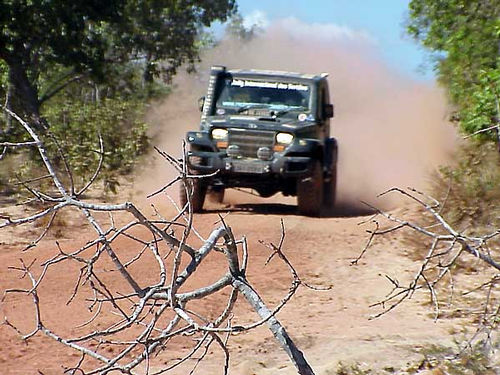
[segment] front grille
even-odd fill
[[[229,129],[229,145],[235,145],[239,147],[240,151],[240,155],[244,157],[257,158],[257,150],[262,147],[267,147],[272,151],[274,143],[275,132],[269,131],[265,131],[241,129]]]

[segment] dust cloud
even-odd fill
[[[166,101],[150,108],[148,121],[152,124],[154,142],[163,150],[175,155],[181,155],[181,142],[186,131],[197,129],[200,115],[197,106],[197,99],[205,94],[210,65],[224,65],[230,68],[247,68],[280,70],[310,73],[329,72],[331,98],[335,104],[335,117],[331,123],[332,133],[339,143],[338,202],[340,207],[357,206],[361,200],[373,202],[379,193],[394,186],[424,189],[429,184],[430,172],[448,161],[455,144],[454,128],[447,122],[447,105],[443,93],[431,83],[419,82],[387,66],[378,55],[375,44],[359,39],[325,36],[318,32],[289,32],[285,23],[279,23],[267,29],[264,34],[248,42],[224,40],[215,48],[204,55],[197,74],[191,75],[180,73],[174,81],[174,91]],[[163,185],[173,177],[173,170],[162,162],[158,162],[150,174],[142,179],[143,191],[149,192]],[[387,209],[395,201],[376,202],[377,206],[383,204]]]

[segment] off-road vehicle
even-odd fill
[[[207,193],[222,201],[225,188],[251,188],[263,197],[269,197],[280,191],[286,196],[297,196],[299,213],[310,216],[319,216],[323,207],[332,208],[335,202],[337,159],[337,141],[330,137],[330,120],[333,116],[333,106],[330,101],[327,74],[312,75],[287,72],[252,70],[229,70],[221,66],[212,67],[206,96],[200,99],[201,121],[200,130],[187,132],[188,154],[187,161],[189,173],[197,177],[191,179],[186,192],[185,185],[180,192],[180,203],[185,206],[189,195],[193,213],[202,211]]]

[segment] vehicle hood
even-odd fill
[[[287,132],[293,132],[299,129],[307,128],[316,125],[316,122],[312,121],[300,121],[296,119],[284,117],[278,118],[269,117],[238,115],[230,115],[222,117],[212,117],[207,119],[207,125],[211,128],[215,127],[248,129],[259,130],[266,130]]]

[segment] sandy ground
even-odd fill
[[[334,374],[339,362],[348,363],[358,362],[384,373],[392,368],[398,370],[422,358],[419,349],[431,343],[449,344],[453,338],[449,333],[459,332],[462,323],[458,320],[444,319],[434,321],[432,311],[425,303],[428,297],[419,294],[396,310],[373,321],[369,317],[380,310],[368,306],[382,298],[391,290],[385,274],[398,278],[402,282],[411,278],[418,265],[404,254],[405,247],[396,239],[378,241],[357,266],[351,265],[351,260],[358,256],[367,239],[366,226],[358,225],[369,217],[369,211],[347,205],[338,208],[335,214],[325,218],[308,218],[297,215],[294,199],[279,197],[269,200],[264,200],[233,191],[225,200],[230,203],[219,205],[208,203],[207,212],[195,216],[194,225],[204,237],[216,226],[220,214],[224,215],[236,237],[246,236],[249,242],[250,260],[248,278],[270,306],[277,303],[288,291],[290,276],[277,260],[263,267],[270,251],[258,241],[278,243],[280,236],[280,218],[284,220],[286,231],[284,250],[303,279],[310,284],[322,287],[334,286],[329,291],[315,291],[302,287],[278,317],[318,374]],[[63,372],[61,365],[76,362],[79,357],[59,343],[40,334],[24,343],[15,331],[6,325],[0,325],[0,374],[58,374]],[[0,287],[2,294],[5,289],[27,286],[26,279],[19,279],[19,273],[9,268],[18,265],[21,258],[27,263],[33,260],[47,259],[56,253],[55,239],[64,250],[75,249],[92,237],[88,229],[82,229],[78,221],[67,220],[62,229],[54,232],[35,249],[22,253],[20,244],[27,238],[36,236],[34,231],[22,228],[3,235],[0,256]],[[268,328],[264,326],[249,333],[234,335],[228,343],[232,353],[230,373],[243,375],[262,374],[296,374],[285,354],[275,342]],[[65,302],[72,290],[76,269],[61,267],[59,273],[47,279],[42,298],[47,298],[42,314],[48,317],[54,328],[74,333],[79,331],[71,325],[86,320],[82,305],[77,303],[67,306]],[[29,298],[10,294],[0,305],[2,315],[27,332],[34,328],[33,311]],[[214,279],[224,271],[220,257],[207,257],[204,268],[197,274],[198,282]],[[213,353],[197,370],[198,375],[222,373],[220,350],[214,348]],[[242,298],[236,311],[235,322],[243,323],[257,318],[249,308]],[[146,262],[134,271],[139,274],[151,273],[150,265]],[[125,241],[119,251],[122,256],[129,256]],[[396,212],[412,214],[411,208],[400,207]],[[176,374],[188,374],[189,368],[177,369]],[[166,208],[166,213],[174,214],[173,208]],[[217,309],[216,302],[206,308]]]

